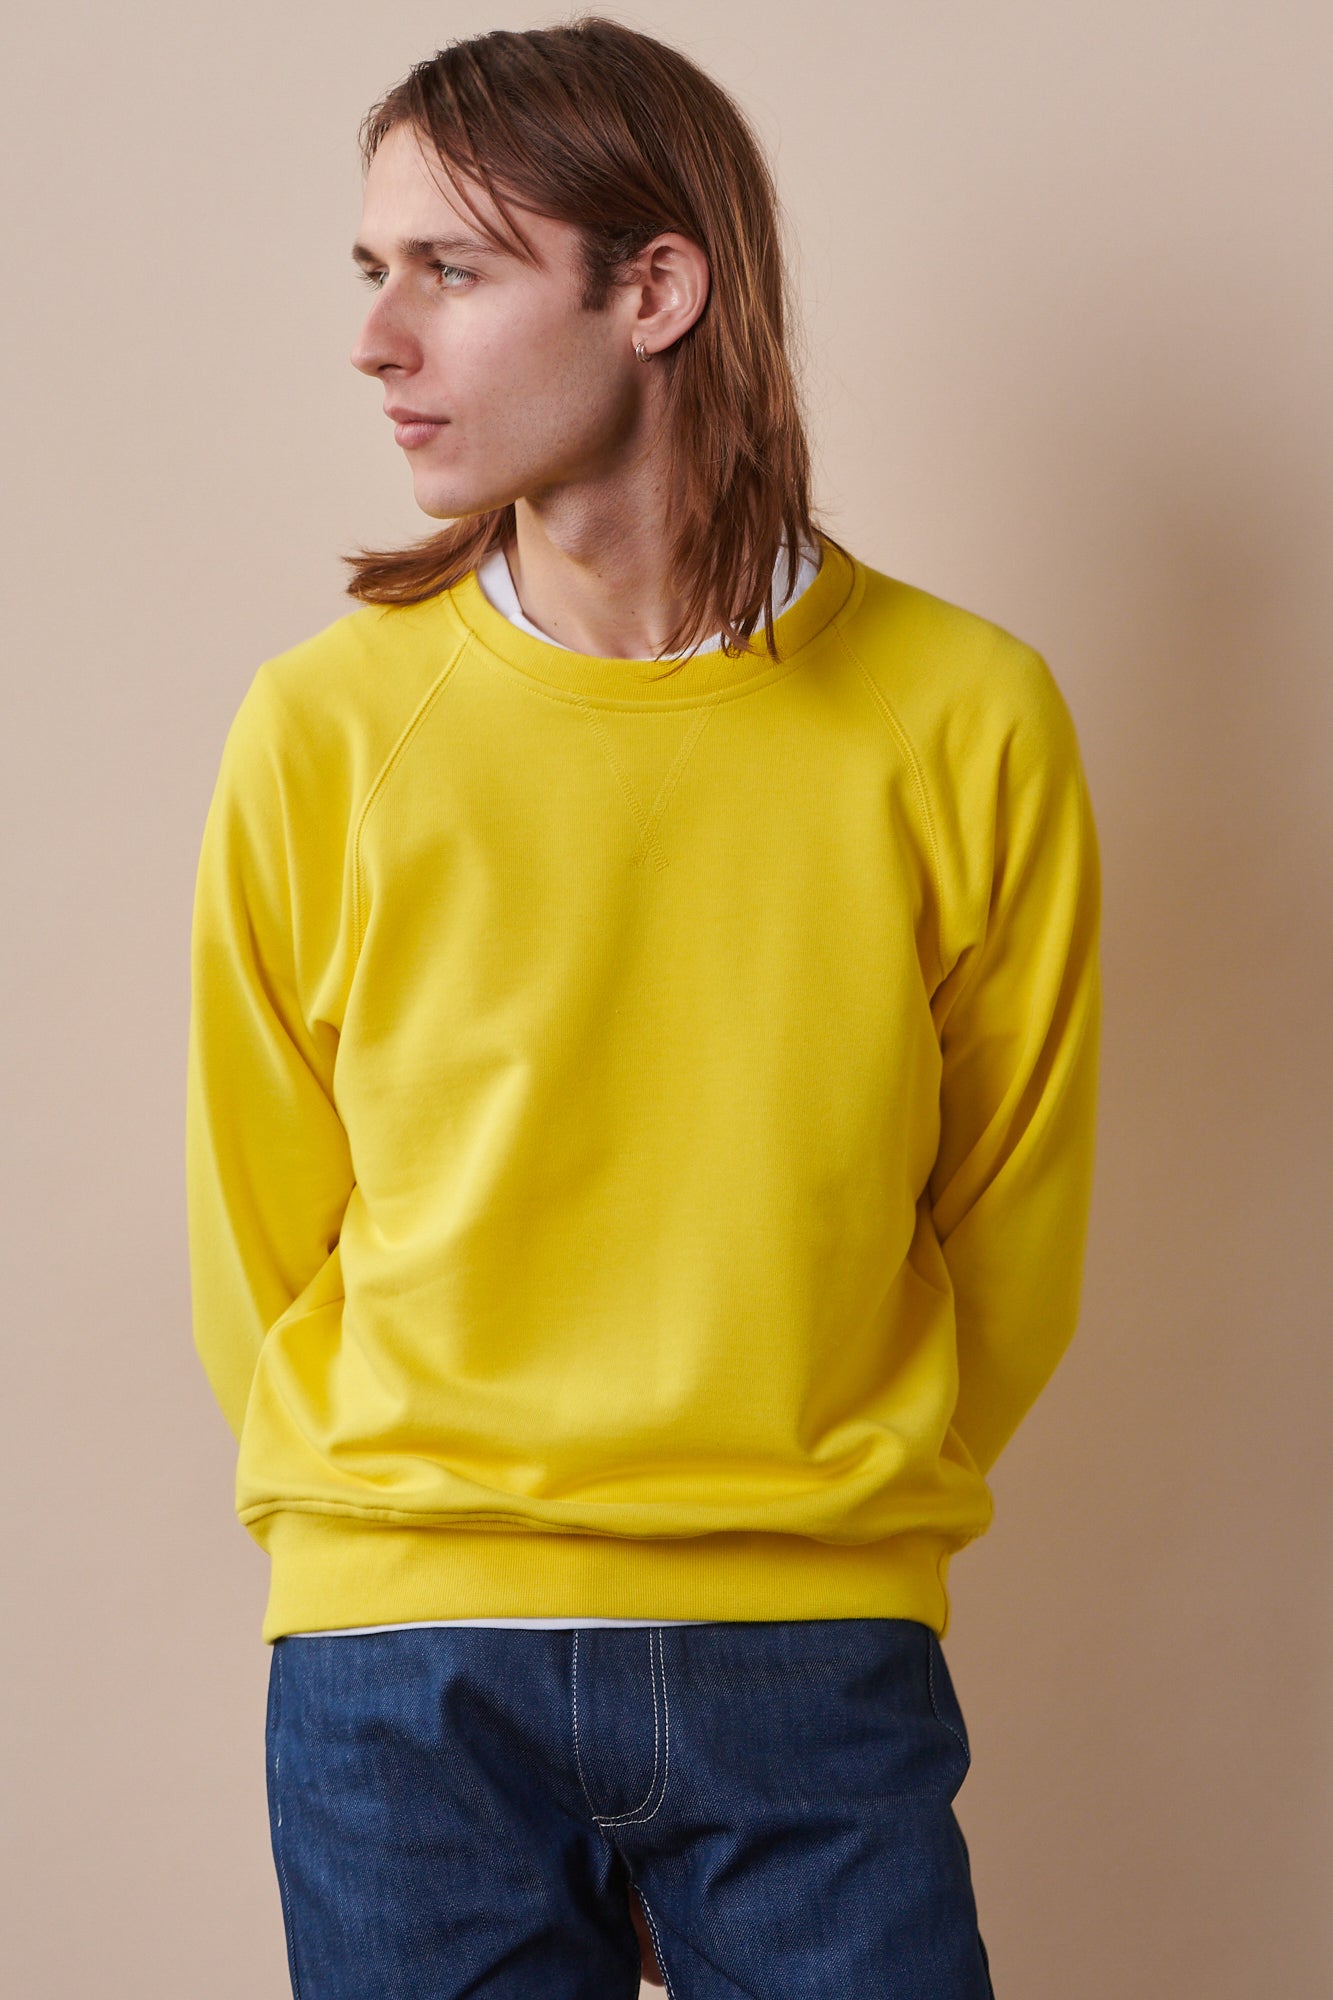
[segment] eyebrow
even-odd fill
[[[507,254],[501,247],[478,237],[459,235],[433,239],[415,237],[400,239],[397,245],[399,255],[410,260],[422,260],[434,255],[503,255]],[[355,262],[363,266],[378,266],[382,261],[372,250],[359,242],[353,245],[350,255]]]

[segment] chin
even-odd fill
[[[437,486],[414,495],[419,509],[430,518],[446,521],[488,512],[509,504],[516,496],[506,492],[482,492],[454,489],[443,493]]]

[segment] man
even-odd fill
[[[380,388],[423,513],[448,525],[411,549],[352,557],[357,610],[259,668],[231,727],[202,841],[195,912],[187,1142],[195,1344],[238,1444],[237,1514],[270,1558],[268,1797],[294,1989],[308,2000],[476,1994],[629,1997],[638,1985],[640,1908],[670,1994],[979,1999],[992,1991],[954,1799],[971,1754],[944,1652],[949,1558],[991,1522],[987,1474],[1074,1334],[1091,1187],[1100,1009],[1097,839],[1072,719],[1045,660],[1001,627],[862,563],[817,526],[786,340],[774,192],[755,139],[731,99],[676,51],[595,19],[454,44],[414,70],[367,116],[365,201],[354,256],[373,294],[352,360]]]

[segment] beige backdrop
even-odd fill
[[[809,408],[828,523],[869,562],[993,618],[1045,651],[1078,721],[1103,841],[1106,1002],[1100,1149],[1081,1333],[994,1477],[995,1527],[954,1562],[950,1657],[975,1756],[959,1805],[1000,2000],[1319,2000],[1333,1988],[1329,1928],[1329,1485],[1325,1465],[1330,1215],[1330,632],[1333,616],[1328,84],[1333,17],[1318,5],[852,1],[692,0],[618,15],[682,45],[740,96],[774,155],[807,299]],[[355,124],[380,90],[450,37],[559,19],[527,7],[131,3],[29,10],[6,31],[4,385],[9,394],[4,686],[6,960],[4,1474],[8,1590],[6,1978],[23,2000],[284,2000],[289,1991],[263,1784],[265,1559],[231,1514],[234,1448],[190,1345],[182,1173],[188,922],[197,844],[225,728],[257,664],[348,610],[337,551],[425,529],[375,391],[346,359],[364,300],[347,255],[360,214]]]

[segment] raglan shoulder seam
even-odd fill
[[[358,952],[365,937],[363,842],[368,820],[391,778],[472,642],[472,632],[465,630],[459,636],[449,658],[421,697],[377,770],[358,814],[352,840],[353,950]]]
[[[895,738],[911,772],[927,837],[932,875],[937,898],[942,898],[942,875],[936,826],[921,758],[895,707],[849,641],[840,618],[834,621],[834,629],[840,644],[862,678],[891,735]]]
[[[889,732],[896,742],[910,770],[926,835],[931,872],[941,926],[947,926],[948,912],[935,811],[925,763],[896,707],[847,637],[840,617],[834,621],[834,629],[840,644],[860,674]],[[993,627],[992,641],[980,670],[983,676],[1005,643],[1013,638],[1003,628]],[[936,967],[937,975],[943,979],[948,969],[942,960]],[[941,937],[952,934],[950,930],[941,928]]]

